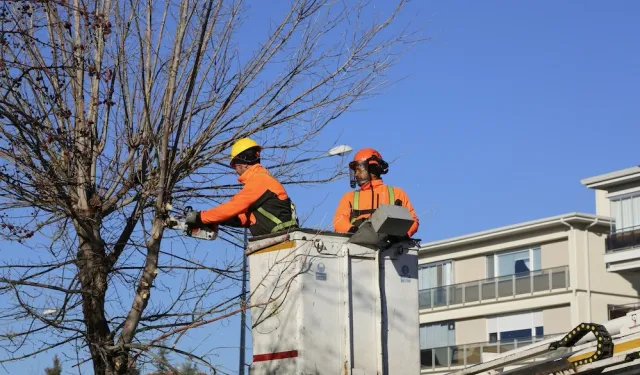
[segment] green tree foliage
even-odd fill
[[[51,368],[46,368],[45,370],[45,374],[48,375],[61,375],[62,373],[62,367],[59,359],[57,355],[55,355],[53,359],[53,367]]]
[[[197,375],[199,371],[198,366],[191,362],[186,362],[181,365],[179,372],[180,370],[180,375]]]
[[[157,371],[157,372],[162,373],[170,371],[169,363],[169,359],[167,357],[168,351],[169,350],[164,347],[160,347],[157,354],[158,358],[154,361],[154,365]]]

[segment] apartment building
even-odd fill
[[[511,350],[551,336],[562,334],[582,322],[601,322],[625,311],[625,307],[638,303],[640,291],[640,248],[626,246],[621,250],[621,245],[636,241],[637,234],[628,235],[627,218],[635,218],[636,192],[640,195],[640,168],[637,179],[614,188],[612,179],[620,177],[620,173],[583,180],[583,184],[596,190],[596,214],[570,213],[429,243],[422,244],[419,252],[420,334],[422,373],[439,374],[486,360],[493,355]],[[622,266],[607,257],[622,251],[638,251],[639,254],[625,254],[624,259],[635,263]],[[636,230],[639,223],[632,219],[629,225]],[[627,212],[629,196],[632,209],[631,217]]]

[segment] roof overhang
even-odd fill
[[[486,241],[548,229],[555,227],[568,229],[569,226],[594,224],[592,228],[600,227],[609,230],[611,222],[611,218],[603,216],[575,212],[507,226],[447,239],[420,244],[419,252],[432,251],[438,251],[450,248]]]
[[[633,167],[604,174],[588,178],[581,180],[581,183],[588,188],[606,190],[611,187],[636,181],[640,181],[640,166],[635,166]]]

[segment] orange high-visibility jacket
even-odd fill
[[[365,219],[371,216],[372,212],[366,211],[377,208],[380,204],[395,204],[399,200],[401,205],[407,208],[415,221],[406,234],[410,237],[417,232],[419,225],[419,220],[411,203],[406,193],[401,188],[385,185],[380,178],[379,180],[374,180],[362,186],[358,192],[358,202],[353,202],[357,192],[351,191],[344,194],[337,207],[334,217],[334,231],[339,232],[348,232],[356,220]],[[357,212],[365,210],[365,212]],[[393,195],[391,198],[390,193]]]
[[[295,208],[282,185],[260,164],[255,164],[246,170],[237,180],[245,186],[231,200],[213,208],[200,213],[201,221],[205,224],[220,224],[239,227],[249,227],[253,237],[282,230],[298,225],[295,213]]]

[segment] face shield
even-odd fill
[[[349,163],[350,183],[351,188],[355,188],[357,183],[359,187],[370,181],[369,168],[368,160],[366,161],[353,161]]]

